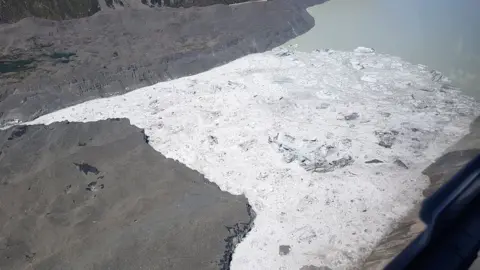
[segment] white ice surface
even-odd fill
[[[199,171],[226,191],[236,194],[245,194],[257,215],[253,229],[237,247],[231,265],[232,269],[299,269],[304,265],[328,266],[334,269],[352,268],[360,263],[383,235],[417,201],[422,199],[421,191],[429,181],[420,172],[448,146],[467,132],[469,123],[479,112],[472,100],[442,85],[444,81],[434,82],[427,67],[402,62],[399,58],[376,54],[366,49],[350,52],[318,51],[310,53],[293,52],[281,47],[270,52],[248,56],[198,75],[160,83],[118,96],[90,101],[43,116],[28,124],[49,123],[66,120],[83,122],[111,118],[128,117],[132,124],[145,129],[153,147],[168,157],[176,159]],[[355,160],[353,164],[327,172],[309,172],[299,165],[304,158],[332,161],[349,156]],[[380,147],[378,132],[388,132],[395,137],[391,148]],[[279,256],[279,245],[291,245],[291,251],[288,255]],[[356,112],[359,118],[347,121],[344,117]],[[385,161],[379,164],[366,164],[371,158]],[[397,158],[406,164],[408,169],[394,164]]]

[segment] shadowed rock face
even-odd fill
[[[127,120],[109,120],[91,123],[57,123],[47,126],[22,126],[0,131],[0,269],[62,269],[228,269],[235,244],[243,238],[250,228],[253,216],[245,197],[232,195],[221,190],[198,173],[173,160],[166,158],[148,145],[142,130],[130,125]]]
[[[15,22],[21,19],[32,16],[41,18],[57,20],[75,18],[80,18],[92,15],[101,10],[98,0],[0,0],[0,23],[11,22]]]
[[[61,108],[94,98],[124,93],[142,86],[201,72],[248,54],[267,50],[282,44],[290,39],[307,31],[314,25],[314,20],[306,11],[307,6],[324,0],[300,1],[277,0],[236,5],[218,5],[199,8],[178,9],[160,8],[127,8],[103,11],[87,18],[63,21],[51,21],[34,18],[28,18],[14,24],[0,26],[0,125],[16,120],[26,121]]]
[[[27,17],[34,17],[53,20],[58,20],[80,18],[90,16],[98,12],[103,8],[105,10],[111,8],[111,9],[129,7],[137,7],[144,4],[147,7],[162,7],[185,8],[197,6],[206,6],[218,4],[232,4],[246,2],[251,0],[0,0],[0,23],[13,23]]]
[[[232,4],[245,2],[252,1],[250,0],[162,0],[141,0],[142,3],[146,5],[153,6],[158,6],[177,7],[175,8],[182,7],[205,6],[217,4]]]

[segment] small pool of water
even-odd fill
[[[309,12],[315,19],[315,27],[305,34],[291,41],[287,45],[298,44],[298,50],[309,51],[320,48],[329,48],[337,50],[352,50],[359,46],[371,47],[382,53],[398,56],[412,63],[424,64],[445,74],[452,80],[455,86],[459,87],[466,93],[480,101],[480,0],[331,0],[325,3],[309,8]]]
[[[32,68],[31,65],[34,61],[33,59],[30,59],[26,60],[0,60],[0,74],[3,73],[17,72],[26,70]]]

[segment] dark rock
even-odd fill
[[[303,162],[302,161],[300,165],[306,169],[308,171],[312,171],[320,173],[324,173],[333,171],[339,168],[342,168],[350,165],[354,163],[354,159],[350,156],[346,156],[348,157],[343,157],[339,159],[328,162],[328,161],[324,160],[320,162],[316,162],[311,166],[305,166]]]
[[[120,6],[124,6],[124,3],[120,0],[104,0],[107,6],[107,7],[112,8],[114,9],[115,7],[114,3]]]
[[[300,268],[300,270],[332,270],[332,269],[326,266],[320,266],[320,267],[312,265],[305,265]]]
[[[37,253],[27,253],[29,254],[25,254],[25,260],[30,263],[32,263],[36,254]]]
[[[390,147],[394,144],[388,142],[382,141],[381,140],[378,144],[383,147],[388,148],[392,148]]]
[[[71,184],[70,184],[66,186],[64,190],[65,193],[68,193],[70,190],[72,186]]]
[[[9,183],[0,187],[0,269],[134,269],[229,269],[231,258],[236,245],[243,239],[250,229],[255,215],[244,196],[235,196],[222,191],[197,172],[174,160],[166,158],[146,143],[141,130],[129,124],[128,120],[106,121],[85,123],[55,123],[46,127],[41,125],[29,126],[23,135],[24,139],[11,143],[8,139],[13,129],[0,130],[0,148],[3,152],[0,164],[0,183]],[[90,138],[91,147],[78,147],[78,138]],[[100,172],[92,164],[102,169],[101,175],[95,175]],[[73,163],[84,173],[79,173]]]
[[[145,143],[149,143],[150,142],[149,140],[149,136],[145,134],[145,131],[143,130],[141,130],[142,136],[143,134],[143,139]],[[114,119],[110,119],[110,121],[119,121],[115,119]]]
[[[396,159],[394,162],[394,164],[401,167],[405,169],[408,169],[408,167],[404,162],[399,159]]]
[[[98,191],[99,189],[103,189],[104,187],[104,185],[102,184],[97,184],[97,182],[95,181],[91,182],[87,185],[87,186],[86,190],[91,191]]]
[[[208,136],[208,140],[211,145],[218,144],[218,138],[214,136],[210,135]]]
[[[251,229],[253,224],[253,221],[256,215],[251,206],[247,204],[247,211],[249,218],[248,222],[244,223],[237,223],[233,226],[229,227],[229,226],[226,227],[230,235],[224,240],[226,243],[225,251],[219,265],[221,270],[230,270],[230,265],[236,245],[242,241],[243,239]]]
[[[385,163],[383,161],[376,159],[371,159],[373,160],[369,160],[364,163],[370,164]]]
[[[337,160],[332,161],[331,164],[336,168],[341,168],[350,165],[354,163],[354,159],[350,156],[346,156],[348,157],[344,157]]]
[[[4,113],[0,118],[0,127],[15,120],[28,121],[47,113],[91,99],[124,93],[140,87],[205,71],[251,53],[264,52],[280,45],[295,37],[304,33],[314,26],[314,20],[305,9],[311,4],[319,4],[325,0],[299,1],[280,0],[255,2],[239,5],[216,5],[200,8],[183,9],[129,8],[126,0],[122,0],[126,7],[99,13],[92,17],[54,22],[36,18],[28,18],[11,25],[0,25],[0,48],[4,48],[0,57],[0,70],[4,64],[16,72],[0,72],[0,111]],[[22,2],[63,2],[58,0],[7,0]],[[68,43],[68,53],[64,50]],[[230,3],[222,0],[217,2]],[[207,0],[203,3],[212,3]],[[190,3],[197,1],[184,1]]]
[[[290,253],[291,247],[290,245],[280,245],[279,248],[279,255],[284,256],[284,255],[288,255]]]
[[[347,121],[354,120],[358,118],[359,116],[359,114],[357,113],[354,113],[344,116],[344,119]]]
[[[100,173],[100,172],[97,168],[86,163],[74,163],[76,162],[72,163],[77,166],[78,169],[86,175],[89,173],[95,174],[96,175]]]
[[[27,130],[27,126],[17,126],[12,129],[11,134],[7,139],[8,140],[12,140],[18,138],[19,138],[25,134]]]

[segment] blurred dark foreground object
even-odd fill
[[[467,269],[475,261],[480,245],[480,154],[469,163],[435,193],[424,201],[420,214],[421,220],[426,224],[427,228],[387,266],[385,270],[421,269],[450,270]]]

